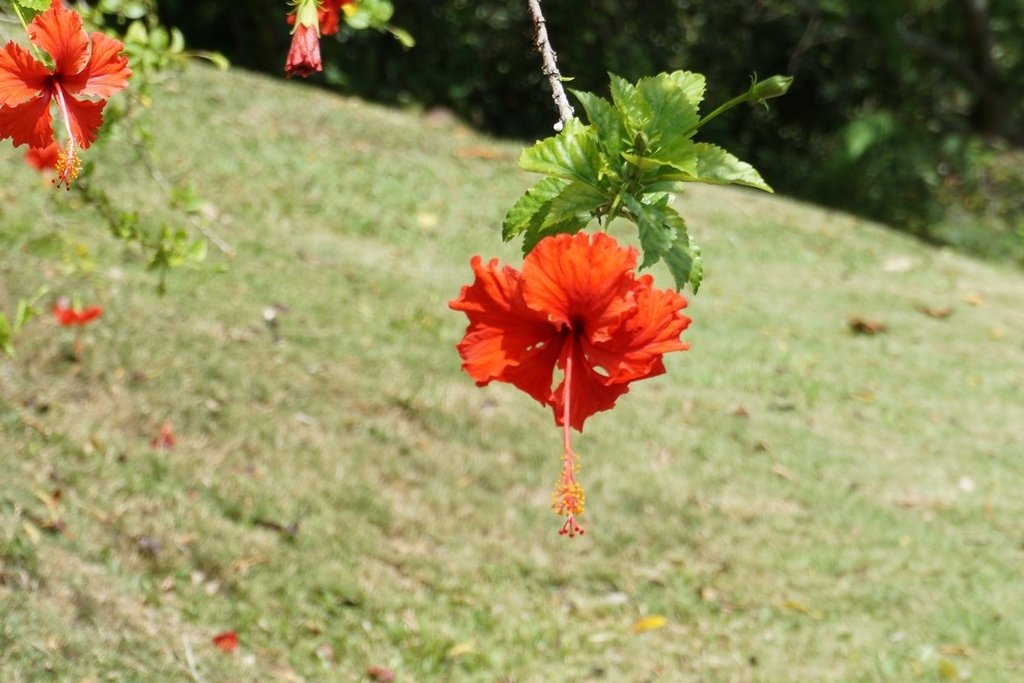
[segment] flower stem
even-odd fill
[[[34,56],[38,61],[42,62],[44,61],[38,48],[31,40],[31,35],[29,31],[28,24],[23,14],[22,9],[16,0],[9,0],[9,3],[12,7],[28,37],[29,37],[29,46]]]
[[[691,133],[730,109],[744,102],[749,100],[751,96],[749,92],[748,92],[733,98],[723,104],[701,119],[689,128],[684,135]]]

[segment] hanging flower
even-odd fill
[[[478,255],[471,262],[476,278],[448,306],[465,313],[470,321],[464,339],[457,345],[465,370],[481,387],[492,381],[509,382],[553,410],[555,422],[563,428],[563,472],[553,496],[553,510],[568,518],[561,532],[570,536],[584,533],[575,520],[583,512],[584,494],[575,477],[579,466],[570,442],[570,427],[582,432],[585,420],[597,412],[612,408],[631,382],[664,373],[663,354],[689,347],[678,338],[691,321],[680,313],[687,301],[677,291],[654,289],[651,275],[635,277],[636,249],[620,247],[610,235],[579,233],[549,237],[541,241],[524,260],[522,273],[493,259],[485,265]],[[556,369],[561,371],[558,384],[552,390]]]
[[[101,316],[103,312],[102,306],[90,306],[83,309],[77,309],[70,306],[66,299],[61,298],[52,308],[52,313],[59,324],[64,327],[76,326],[80,327],[85,325]]]
[[[52,101],[56,102],[66,135],[66,141],[56,163],[57,183],[68,186],[77,176],[81,164],[77,151],[91,146],[103,121],[102,111],[108,98],[125,87],[131,74],[126,58],[120,55],[124,47],[121,42],[97,32],[87,35],[83,29],[80,15],[54,2],[50,9],[36,16],[28,26],[29,37],[34,46],[47,52],[54,63],[52,69],[37,60],[30,52],[11,41],[0,51],[0,139],[11,138],[16,147],[25,144],[33,148],[45,148],[55,142],[50,106]],[[75,99],[78,95],[99,98],[95,101]]]
[[[320,52],[319,38],[320,34],[318,12],[318,4],[316,0],[300,0],[292,18],[295,24],[292,35],[291,46],[286,59],[285,71],[288,78],[297,75],[301,77],[307,77],[313,73],[322,71],[322,62]]]

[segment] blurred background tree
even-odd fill
[[[562,73],[574,77],[573,87],[600,92],[606,88],[608,70],[631,79],[679,67],[707,74],[711,107],[747,88],[751,69],[763,76],[784,72],[797,76],[793,89],[766,110],[729,113],[705,128],[705,135],[753,163],[780,192],[888,222],[928,240],[953,244],[978,253],[1024,260],[1024,69],[1024,2],[1017,0],[723,0],[712,3],[689,0],[557,0],[544,7]],[[414,34],[418,47],[407,51],[395,40],[373,33],[340,32],[338,50],[325,45],[322,85],[383,102],[450,109],[472,125],[505,136],[534,138],[547,136],[556,117],[531,44],[532,29],[524,0],[394,0],[395,22]],[[283,0],[249,0],[242,12],[237,2],[161,0],[164,21],[182,27],[190,44],[221,51],[239,65],[280,75],[289,39]]]

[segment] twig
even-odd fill
[[[184,647],[186,662],[190,674],[195,682],[196,683],[205,683],[197,670],[196,663],[191,647],[191,646],[184,636],[182,640]]]
[[[527,0],[535,29],[534,46],[542,58],[543,64],[542,72],[547,78],[552,90],[552,98],[558,110],[560,119],[554,126],[556,131],[561,131],[565,123],[574,118],[574,111],[568,100],[565,90],[562,84],[562,77],[557,66],[557,56],[550,43],[546,28],[546,23],[540,5],[540,0]]]
[[[146,167],[151,177],[161,188],[166,193],[170,193],[172,186],[157,166],[148,150],[141,145],[134,145],[135,152]],[[185,210],[186,220],[224,255],[230,257],[234,255],[233,249],[212,231],[201,224],[189,211]]]

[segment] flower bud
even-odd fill
[[[789,89],[794,79],[790,76],[776,75],[762,81],[757,81],[753,83],[749,91],[750,99],[754,101],[762,101],[784,95]]]

